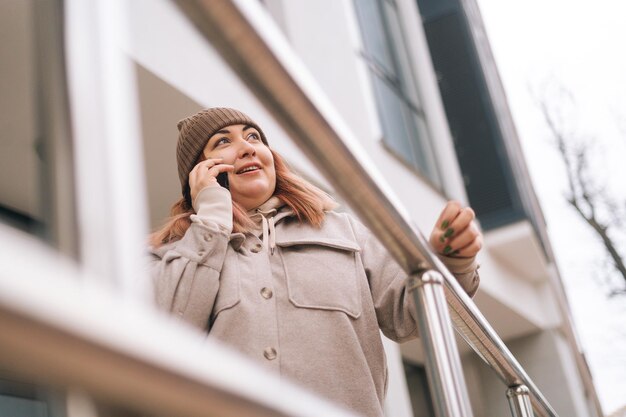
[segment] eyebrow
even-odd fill
[[[227,129],[222,129],[214,133],[214,135],[219,134],[230,134],[231,132]],[[245,131],[249,129],[253,128],[253,126],[249,125],[245,125],[242,131]]]
[[[213,136],[219,134],[228,134],[231,132],[227,129],[222,129],[218,131],[213,134]]]

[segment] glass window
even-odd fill
[[[5,0],[0,2],[0,90],[2,94],[0,101],[0,124],[1,128],[0,153],[0,223],[38,237],[63,254],[77,258],[73,221],[72,172],[71,146],[67,132],[67,113],[63,64],[62,12],[59,1]],[[24,380],[4,368],[0,368],[0,416],[59,417],[64,415],[62,407],[63,393]],[[13,239],[12,234],[0,234],[0,239]]]
[[[392,58],[387,40],[387,36],[385,32],[385,25],[378,0],[356,0],[358,19],[361,23],[363,40],[368,58],[374,60],[378,66],[379,64],[385,72],[391,75],[395,74],[396,70]]]
[[[9,416],[10,415],[21,416],[44,417],[48,416],[47,407],[45,403],[41,401],[31,399],[2,395],[0,393],[0,414]]]
[[[0,222],[40,237],[61,251],[71,256],[76,256],[73,222],[71,145],[68,136],[63,64],[61,20],[61,12],[58,2],[42,2],[23,0],[9,0],[0,2],[0,89],[2,96],[0,103],[0,125],[2,129],[2,139],[0,143]]]
[[[434,408],[430,391],[427,379],[426,371],[424,367],[404,360],[404,368],[414,417],[429,417],[434,415]]]
[[[433,151],[410,60],[407,46],[403,34],[399,12],[395,3],[390,0],[355,0],[357,16],[360,24],[364,47],[363,55],[370,69],[378,111],[383,131],[383,141],[390,151],[406,162],[411,167],[423,174],[438,187],[441,185]]]
[[[2,62],[2,71],[0,79],[2,95],[0,118],[2,129],[0,176],[0,215],[4,221],[23,230],[31,232],[41,232],[42,214],[39,190],[41,185],[39,175],[40,157],[37,153],[38,141],[36,93],[34,54],[34,29],[32,23],[32,2],[11,1],[1,3],[2,10],[0,14],[3,46],[0,50],[0,62]]]
[[[14,416],[19,417],[23,416],[34,417],[61,417],[65,416],[65,412],[62,402],[62,398],[59,392],[19,381],[11,377],[9,380],[4,374],[0,379],[0,416]]]

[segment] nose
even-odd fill
[[[246,140],[245,139],[240,141],[239,142],[238,140],[239,144],[237,151],[237,157],[239,158],[243,158],[251,156],[254,156],[256,152],[254,146]]]

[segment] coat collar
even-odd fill
[[[273,224],[277,224],[287,218],[295,216],[295,214],[292,209],[288,206],[277,196],[273,196],[260,206],[247,212],[250,217],[254,222],[256,227],[250,233],[260,236],[262,233],[262,222],[268,218],[272,218]],[[245,234],[241,233],[232,233],[230,237],[230,244],[236,251],[241,247],[245,240]]]

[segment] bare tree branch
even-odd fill
[[[568,134],[563,126],[557,122],[555,114],[549,107],[545,100],[539,100],[538,102],[550,133],[554,139],[556,147],[565,165],[568,187],[566,194],[566,201],[595,233],[600,239],[613,268],[622,277],[620,288],[612,288],[608,296],[622,295],[626,294],[626,264],[618,246],[611,236],[612,229],[621,227],[623,223],[623,218],[614,199],[608,197],[605,187],[595,185],[589,170],[590,141],[581,139],[579,135]]]

